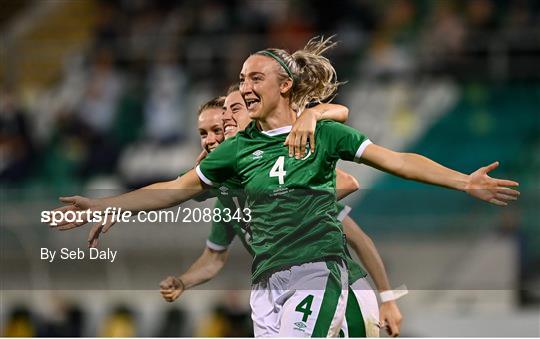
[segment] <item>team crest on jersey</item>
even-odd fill
[[[256,150],[256,151],[251,154],[253,154],[253,158],[252,158],[253,160],[257,159],[261,159],[264,152],[265,151],[260,150]]]
[[[309,148],[308,151],[308,153],[301,159],[299,160],[306,160],[311,154],[311,148]]]
[[[300,159],[302,160],[306,160],[312,153],[311,148],[309,142],[306,144],[306,148],[308,152],[307,153],[303,158]]]
[[[219,187],[219,189],[222,195],[228,195],[228,190],[229,190],[226,186],[223,186]]]

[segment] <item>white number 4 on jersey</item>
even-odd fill
[[[284,184],[284,178],[286,174],[286,172],[284,169],[284,163],[285,157],[280,155],[270,171],[269,174],[270,177],[278,177],[279,182],[280,186]]]

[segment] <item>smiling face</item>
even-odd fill
[[[201,147],[209,153],[219,146],[219,145],[224,139],[222,119],[223,110],[220,108],[211,108],[203,110],[199,115],[198,120],[198,128],[200,136],[201,143]]]
[[[284,99],[283,94],[292,86],[292,82],[284,81],[280,76],[280,65],[270,57],[267,56],[254,54],[249,57],[244,63],[240,75],[240,92],[246,104],[250,119],[260,120],[264,120],[277,108],[280,101]]]
[[[238,131],[244,130],[251,121],[249,114],[244,101],[239,91],[234,91],[229,94],[226,98],[224,104],[224,110],[222,118],[223,122],[224,131],[225,139],[235,136]]]

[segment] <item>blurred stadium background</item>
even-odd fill
[[[39,222],[40,208],[55,206],[54,196],[95,192],[99,189],[127,189],[174,177],[191,166],[199,151],[195,111],[202,102],[223,92],[236,79],[243,60],[251,52],[271,46],[296,50],[315,34],[336,35],[341,44],[330,54],[341,81],[348,81],[335,101],[350,107],[350,125],[366,133],[375,142],[397,150],[418,152],[466,173],[499,159],[502,167],[493,174],[520,181],[522,194],[520,202],[502,210],[473,200],[464,195],[395,179],[368,168],[340,164],[359,179],[364,190],[347,199],[354,217],[378,245],[393,285],[407,284],[411,292],[399,302],[404,315],[403,336],[540,336],[540,55],[540,4],[535,1],[434,1],[424,0],[264,1],[50,0],[2,0],[0,20],[1,46],[0,91],[1,268],[0,329],[3,336],[238,336],[249,335],[249,257],[236,243],[228,263],[216,280],[199,290],[189,291],[175,304],[166,304],[154,289],[165,275],[181,273],[202,252],[209,225],[160,225],[157,230],[144,225],[131,225],[129,230],[113,229],[101,245],[119,250],[119,260],[113,264],[43,263],[38,260],[40,247],[86,246],[87,229],[65,233],[53,232]]]

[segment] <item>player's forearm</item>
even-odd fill
[[[371,144],[367,146],[362,155],[362,162],[379,169],[403,178],[440,186],[460,190],[464,190],[469,180],[469,176],[443,166],[423,156],[417,154],[396,152],[375,144]]]
[[[114,207],[135,212],[161,209],[170,207],[185,200],[175,192],[167,188],[169,186],[165,183],[158,183],[137,190],[113,197],[104,198],[97,200],[96,209],[103,210],[109,207]]]
[[[343,123],[347,121],[349,111],[347,107],[342,105],[334,104],[321,104],[322,108],[322,112],[321,116],[319,120],[327,119],[328,120],[332,120]]]
[[[198,267],[192,267],[187,271],[183,274],[179,276],[182,281],[185,289],[190,289],[194,287],[205,283],[214,278],[221,269],[211,268],[203,265]]]
[[[349,111],[347,107],[342,105],[334,104],[324,104],[320,104],[311,108],[315,110],[317,120],[332,120],[343,123],[347,121]]]
[[[351,246],[372,278],[375,283],[376,287],[379,291],[390,290],[390,285],[383,261],[374,243],[348,215],[343,221],[344,229],[348,242]]]
[[[372,278],[376,286],[377,290],[382,291],[390,290],[391,289],[388,277],[382,259],[379,254],[373,242],[369,238],[369,241],[366,241],[366,246],[362,248],[358,248],[354,247],[353,248],[361,260],[369,274]]]
[[[183,176],[172,181],[156,183],[137,190],[113,197],[96,199],[95,210],[104,210],[108,207],[116,207],[135,212],[168,208],[176,205],[188,200],[200,192],[204,189],[200,181],[193,170],[187,173]]]
[[[398,175],[404,178],[421,182],[464,191],[468,180],[468,175],[459,172],[446,167],[421,155],[412,153],[401,153],[403,160],[403,166]]]
[[[222,269],[227,259],[228,255],[227,251],[218,252],[210,250],[207,247],[203,253],[186,272],[179,276],[182,281],[185,289],[189,289],[204,283],[214,278]]]

